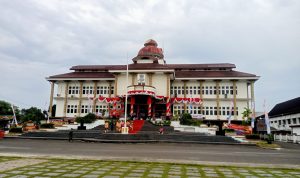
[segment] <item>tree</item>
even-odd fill
[[[30,120],[31,120],[37,124],[41,124],[40,123],[41,120],[45,120],[45,117],[41,110],[35,107],[32,107],[28,109],[22,109],[21,111],[22,117],[21,115],[21,120],[22,122],[26,122]]]
[[[244,119],[242,124],[244,125],[248,125],[250,122],[251,117],[250,117],[252,113],[251,109],[245,107],[243,112],[242,113],[243,119]]]
[[[252,113],[251,109],[245,107],[243,112],[242,113],[244,120],[246,117],[246,119],[250,118],[250,116]]]
[[[94,122],[97,118],[95,114],[91,113],[87,114],[86,116],[82,117],[77,117],[76,120],[77,123],[80,123],[80,126],[77,128],[80,130],[85,130],[84,122],[85,123],[90,123]]]
[[[10,103],[9,103],[5,101],[0,100],[0,115],[13,115],[13,111]],[[14,106],[15,116],[16,114],[16,119],[19,120],[21,116],[20,113],[20,111],[18,107]]]
[[[1,99],[0,104],[0,115],[13,115],[13,110],[12,112],[11,104],[5,101],[2,101]]]

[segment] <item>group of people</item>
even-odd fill
[[[104,126],[105,128],[105,132],[106,134],[109,130],[113,131],[115,126],[116,133],[117,132],[121,133],[122,131],[122,127],[124,127],[125,125],[125,121],[117,120],[119,121],[108,123],[110,122],[106,121]],[[128,130],[133,130],[133,121],[129,121],[129,119],[126,123],[126,128],[127,127],[130,129]]]

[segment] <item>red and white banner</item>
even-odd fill
[[[177,98],[171,98],[171,103],[182,103],[197,104],[202,104],[202,102],[201,98],[181,98],[175,97]]]
[[[152,101],[151,96],[148,96],[148,102],[147,100],[148,108],[148,116],[151,117],[152,113],[152,105],[151,107]]]
[[[170,102],[170,98],[168,97],[166,97],[166,116],[170,116],[171,115],[171,111],[170,107],[171,103]]]
[[[113,98],[104,97],[100,95],[98,98],[99,103],[100,102],[103,102],[111,104],[116,103],[121,103],[122,101],[123,100],[119,97],[111,97]]]

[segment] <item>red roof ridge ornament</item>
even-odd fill
[[[156,41],[152,39],[150,39],[146,41],[144,45],[145,46],[153,46],[157,47],[158,45]]]
[[[138,54],[135,58],[131,59],[136,63],[139,60],[153,60],[154,63],[159,63],[156,61],[160,60],[163,60],[164,58],[163,52],[162,48],[159,48],[157,42],[151,38],[144,43],[144,47],[139,50]]]

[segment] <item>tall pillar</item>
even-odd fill
[[[255,104],[254,90],[254,82],[256,82],[252,80],[250,84],[251,86],[251,105],[253,105],[253,113],[255,116],[255,107],[254,102]]]
[[[237,80],[233,80],[233,96],[234,102],[233,100],[234,104],[233,102],[234,106],[234,119],[237,119],[236,110],[237,103],[236,102],[236,84]]]
[[[204,101],[203,98],[202,89],[204,81],[205,80],[199,80],[200,88],[200,98],[202,102],[202,104],[200,106],[200,113],[203,114],[203,105]]]
[[[217,111],[217,119],[220,119],[220,81],[222,80],[215,80],[216,84],[216,97]]]
[[[250,83],[248,82],[246,83],[247,93],[247,108],[249,108],[249,101],[251,101],[249,98],[249,89]]]
[[[149,76],[149,86],[152,86],[152,75],[154,74],[150,73],[148,74]]]
[[[111,96],[111,92],[112,94],[111,89],[112,85],[112,81],[109,81],[109,90],[108,95],[109,93],[109,99]]]
[[[167,97],[170,97],[170,73],[167,73]]]
[[[131,74],[132,78],[132,82],[131,82],[133,86],[135,83],[135,75],[137,74],[133,73]]]
[[[64,104],[63,117],[66,117],[67,103],[68,97],[68,93],[69,81],[65,81],[66,85],[65,86],[65,91]]]
[[[117,86],[118,82],[118,76],[119,75],[115,74],[115,79],[114,90],[114,94],[115,98],[117,95],[117,91],[118,87],[117,89],[118,84]]]
[[[187,94],[186,89],[186,84],[187,80],[182,81],[184,82],[184,98],[186,98],[186,92]],[[187,104],[185,102],[184,104],[184,112],[186,113],[187,108]]]
[[[79,81],[80,84],[79,97],[78,111],[78,115],[80,118],[81,112],[82,99],[83,87],[83,81]]]
[[[96,104],[97,98],[96,100],[97,86],[98,81],[94,81],[94,90],[93,94],[94,92],[93,101],[93,105],[92,112],[95,113],[96,113]]]
[[[49,118],[52,114],[52,110],[53,102],[54,88],[55,81],[50,81],[51,85],[50,99],[49,104],[49,114],[48,112]]]

